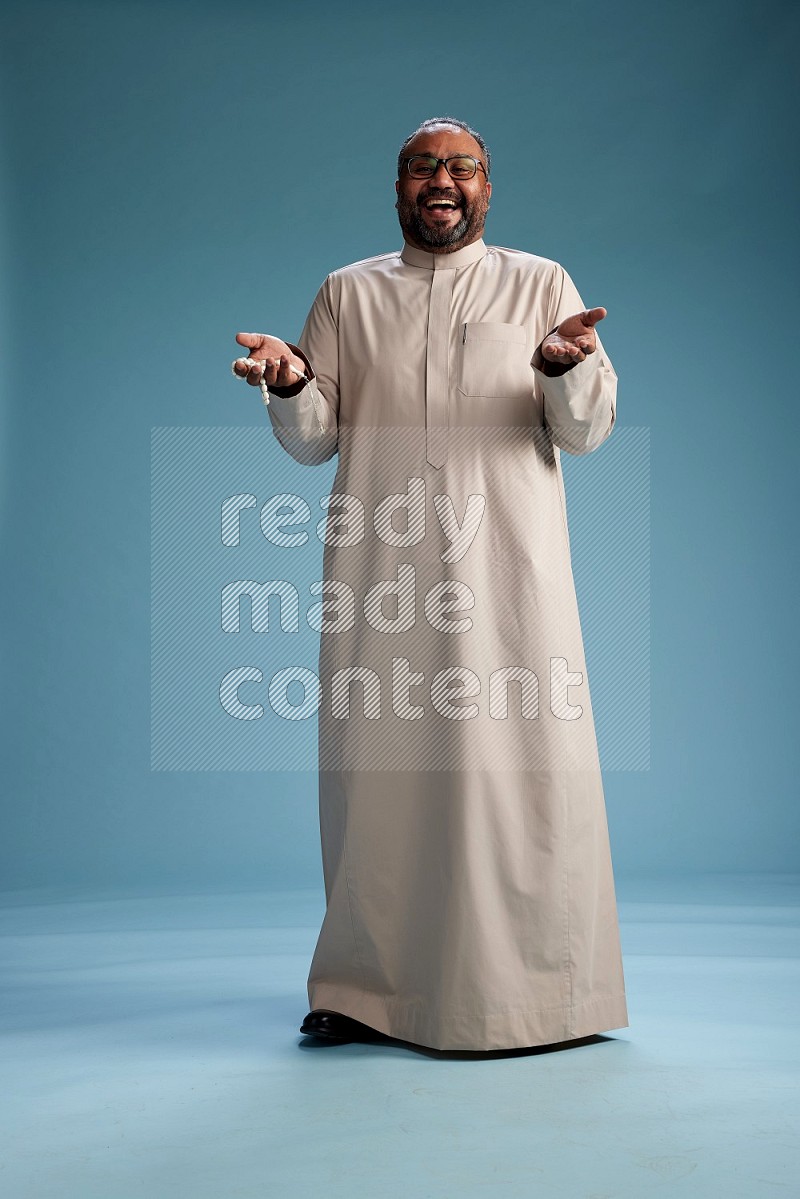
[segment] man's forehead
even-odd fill
[[[479,145],[472,136],[465,131],[447,127],[443,127],[432,130],[428,130],[417,134],[405,150],[405,154],[409,157],[414,154],[441,151],[452,153],[464,152],[482,160],[482,153]]]

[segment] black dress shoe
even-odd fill
[[[380,1035],[374,1029],[343,1014],[322,1009],[318,1009],[308,1013],[300,1027],[301,1033],[328,1040],[342,1043],[370,1039]]]

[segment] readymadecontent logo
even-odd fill
[[[420,619],[444,637],[459,637],[474,629],[469,610],[476,607],[475,593],[465,581],[451,578],[436,581],[420,597],[414,562],[400,561],[394,578],[374,580],[361,598],[345,579],[330,578],[313,581],[307,590],[322,599],[308,605],[304,616],[310,630],[329,636],[352,630],[359,619],[378,635],[390,637],[411,633]],[[487,503],[485,495],[472,493],[460,518],[450,494],[439,492],[431,497],[438,524],[433,534],[428,534],[426,479],[409,476],[405,492],[381,496],[370,514],[361,498],[349,493],[323,495],[318,503],[328,516],[316,522],[315,533],[320,543],[338,547],[340,560],[346,563],[345,549],[362,547],[371,536],[386,546],[412,548],[438,534],[445,546],[438,552],[442,562],[458,562],[469,552],[485,521]],[[480,714],[477,702],[457,706],[455,700],[479,695],[481,678],[467,666],[449,666],[433,674],[429,684],[424,671],[413,670],[408,657],[392,656],[390,686],[385,688],[377,672],[362,662],[338,669],[331,678],[331,716],[337,720],[351,719],[351,684],[357,681],[366,719],[381,719],[383,692],[389,691],[392,713],[401,720],[419,720],[425,716],[425,706],[411,701],[411,688],[428,687],[431,708],[443,719],[472,720]],[[291,578],[265,580],[238,579],[226,584],[221,593],[221,628],[224,633],[238,634],[241,630],[242,599],[246,597],[251,632],[270,633],[270,599],[277,598],[280,628],[285,633],[299,633],[301,596]],[[271,545],[294,551],[308,545],[312,511],[304,496],[285,492],[266,498],[257,514],[261,534]],[[284,720],[309,719],[317,713],[323,696],[319,675],[301,665],[280,668],[269,681],[266,700],[273,713]],[[489,676],[489,715],[496,720],[509,719],[509,683],[519,682],[520,716],[529,721],[539,717],[539,681],[534,671],[523,665],[503,665]],[[235,719],[252,720],[265,716],[262,703],[243,703],[238,690],[243,683],[263,683],[263,672],[256,666],[239,666],[226,673],[220,685],[220,701],[225,711]],[[580,718],[583,706],[569,703],[568,688],[583,683],[583,672],[570,672],[565,657],[550,658],[550,709],[558,719],[573,720]],[[238,548],[242,543],[242,517],[259,505],[255,494],[227,496],[221,506],[221,538],[224,545]],[[296,681],[304,691],[300,703],[292,702],[288,689]],[[394,600],[395,615],[386,615],[386,599]]]
[[[316,770],[324,765],[356,769],[479,769],[492,737],[508,769],[543,769],[572,755],[575,768],[592,768],[593,731],[567,742],[564,729],[593,721],[580,642],[557,643],[562,625],[538,621],[527,584],[540,581],[503,550],[504,499],[480,478],[480,487],[452,489],[415,471],[414,453],[403,454],[400,429],[390,456],[375,453],[367,488],[331,489],[335,459],[328,469],[300,467],[277,445],[270,429],[162,428],[152,430],[152,642],[151,765],[154,770]],[[387,429],[374,432],[385,448]]]

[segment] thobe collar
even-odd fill
[[[405,263],[418,267],[435,270],[454,269],[475,263],[487,253],[487,246],[482,238],[458,250],[448,253],[432,253],[418,248],[405,241],[400,257]]]

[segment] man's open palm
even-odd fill
[[[240,332],[236,334],[236,340],[239,344],[247,347],[249,351],[248,358],[259,365],[248,367],[246,359],[237,359],[233,367],[235,373],[254,386],[259,385],[262,381],[268,386],[287,387],[297,382],[298,376],[289,368],[292,363],[298,365],[298,369],[305,369],[284,341],[274,336],[257,333]]]
[[[580,362],[596,350],[596,335],[594,329],[595,324],[607,315],[607,310],[601,306],[581,312],[562,321],[556,330],[545,338],[541,346],[542,356],[548,361],[564,365],[570,362]]]

